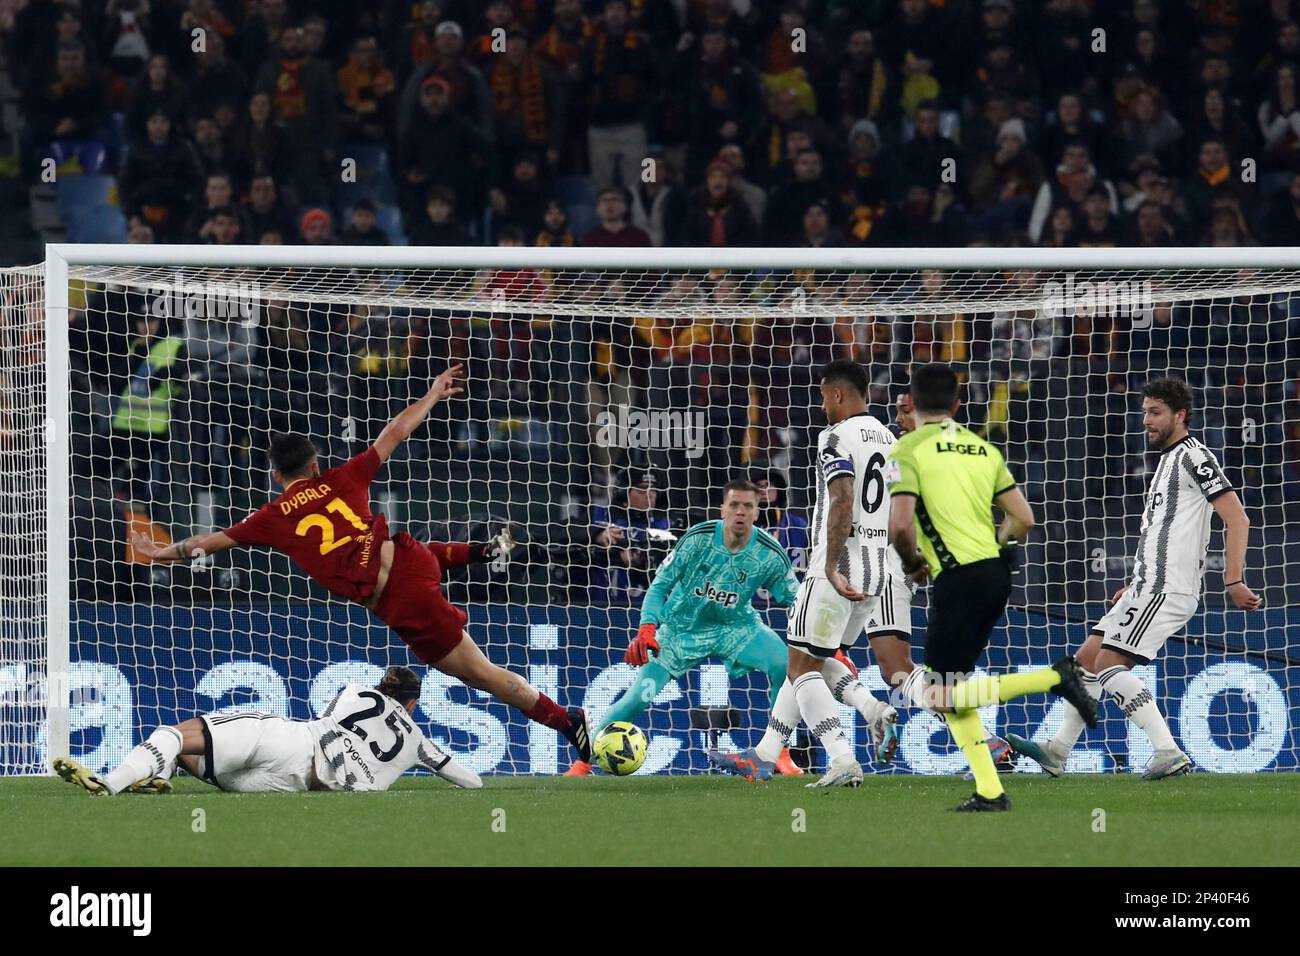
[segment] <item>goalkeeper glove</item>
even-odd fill
[[[624,659],[626,663],[638,666],[646,664],[648,660],[648,651],[654,651],[657,655],[660,649],[655,635],[656,625],[652,623],[642,623],[639,628],[636,637],[627,648]]]

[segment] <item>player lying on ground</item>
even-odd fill
[[[464,367],[456,364],[437,377],[426,395],[401,412],[385,427],[372,447],[339,467],[321,472],[313,442],[300,435],[279,435],[272,439],[271,452],[275,480],[285,489],[281,495],[226,531],[200,535],[161,548],[141,533],[132,538],[136,551],[155,561],[178,561],[249,545],[268,545],[288,555],[299,567],[334,594],[361,604],[401,636],[420,660],[524,712],[528,718],[563,733],[584,761],[590,759],[590,740],[585,714],[580,708],[564,709],[518,676],[490,662],[464,629],[468,615],[448,602],[440,587],[441,567],[491,560],[497,553],[492,544],[421,543],[404,531],[391,537],[384,515],[371,516],[369,487],[382,463],[422,424],[435,403],[464,390],[453,383]]]
[[[192,776],[230,792],[298,792],[312,790],[383,791],[411,767],[421,766],[462,788],[481,788],[479,775],[456,762],[409,720],[420,697],[420,678],[407,667],[392,666],[375,689],[349,683],[336,696],[319,719],[301,722],[263,713],[224,713],[204,715],[174,726],[158,728],[116,768],[100,777],[70,758],[57,758],[52,765],[60,776],[97,797],[123,793],[168,793],[178,761]]]
[[[775,603],[788,607],[798,585],[789,556],[772,535],[753,525],[758,515],[759,488],[747,480],[734,480],[723,487],[720,519],[701,522],[689,529],[660,564],[643,602],[638,633],[626,651],[625,662],[639,666],[630,686],[603,716],[600,727],[619,721],[629,721],[647,709],[669,680],[678,678],[710,657],[724,660],[733,679],[751,671],[764,671],[769,677],[772,699],[786,680],[785,652],[780,638],[765,623],[751,602],[759,589],[768,589]],[[592,772],[588,761],[578,761],[565,774],[574,777]]]
[[[932,576],[925,654],[925,672],[914,671],[908,682],[922,684],[927,708],[943,713],[953,738],[968,758],[976,784],[976,794],[955,809],[966,813],[1009,810],[977,708],[1051,690],[1079,707],[1084,721],[1096,725],[1096,705],[1083,689],[1081,669],[1072,657],[1065,657],[1050,668],[1015,674],[971,676],[1011,593],[1011,567],[1004,550],[1035,526],[1035,516],[1009,471],[999,450],[953,420],[959,406],[957,376],[948,365],[933,363],[913,369],[909,388],[916,427],[891,449],[884,475],[890,491],[889,538],[906,571],[918,582]],[[994,503],[1005,513],[995,532],[991,517]]]
[[[1212,512],[1217,512],[1225,527],[1225,588],[1237,609],[1257,609],[1262,601],[1243,581],[1250,522],[1240,501],[1209,450],[1188,433],[1194,403],[1191,389],[1181,380],[1167,378],[1150,381],[1143,389],[1143,423],[1149,445],[1162,455],[1148,488],[1132,580],[1114,595],[1111,609],[1099,620],[1076,655],[1085,672],[1084,685],[1092,699],[1099,701],[1104,690],[1150,739],[1154,753],[1142,777],[1151,781],[1191,771],[1191,761],[1176,743],[1149,689],[1131,669],[1137,663],[1150,663],[1171,636],[1181,630],[1197,609],[1210,533]],[[1060,776],[1084,726],[1076,710],[1069,706],[1055,738],[1042,745],[1008,734],[1007,739],[1014,750],[1034,758],[1051,777]]]
[[[829,423],[818,438],[818,470],[808,572],[798,592],[787,630],[788,678],[774,703],[768,728],[758,746],[737,754],[709,753],[714,765],[752,780],[770,778],[775,760],[802,717],[831,760],[827,773],[812,786],[858,786],[864,775],[840,723],[836,695],[862,713],[872,730],[878,759],[885,763],[897,749],[896,710],[870,694],[835,655],[853,645],[877,611],[891,579],[904,580],[902,566],[887,553],[888,494],[880,471],[895,436],[865,409],[870,376],[856,361],[835,361],[826,366],[821,377],[822,408]],[[883,641],[877,660],[893,674],[911,672],[910,645],[894,635]]]

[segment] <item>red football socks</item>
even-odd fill
[[[549,728],[561,731],[568,727],[569,720],[567,712],[546,695],[539,692],[538,700],[525,714],[528,718]]]

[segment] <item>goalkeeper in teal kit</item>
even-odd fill
[[[660,565],[643,601],[638,634],[625,653],[627,663],[640,666],[630,686],[602,717],[600,728],[617,721],[630,721],[645,710],[666,684],[711,657],[723,660],[733,678],[755,670],[768,674],[771,702],[786,679],[787,648],[781,638],[765,623],[751,602],[757,590],[767,590],[775,604],[790,606],[799,586],[789,556],[773,536],[753,525],[759,514],[759,488],[749,481],[735,480],[724,486],[720,519],[702,522],[689,529]],[[590,763],[576,761],[565,776],[579,776],[591,773]]]

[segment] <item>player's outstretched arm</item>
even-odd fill
[[[1022,541],[1029,530],[1033,528],[1036,522],[1034,512],[1018,487],[1011,487],[994,498],[995,503],[1005,513],[997,533],[998,544],[1004,546],[1010,541]]]
[[[1213,508],[1225,525],[1225,588],[1237,609],[1250,610],[1258,608],[1263,600],[1244,584],[1244,566],[1250,526],[1250,521],[1236,493],[1232,491],[1217,495],[1212,502]]]
[[[625,662],[637,666],[647,663],[649,650],[658,651],[659,647],[655,633],[664,608],[674,589],[680,581],[685,563],[678,558],[678,549],[684,546],[680,544],[661,561],[646,592],[641,609],[641,619],[637,634],[629,645],[624,657]]]
[[[437,376],[426,394],[401,412],[384,428],[373,446],[381,462],[390,457],[394,450],[423,423],[433,406],[443,399],[459,394],[464,390],[453,381],[463,372],[464,364],[456,363]]]
[[[150,537],[142,532],[137,531],[132,535],[131,544],[135,551],[140,555],[154,562],[167,563],[207,556],[234,548],[239,544],[223,532],[217,532],[189,537],[169,545],[161,546]]]

